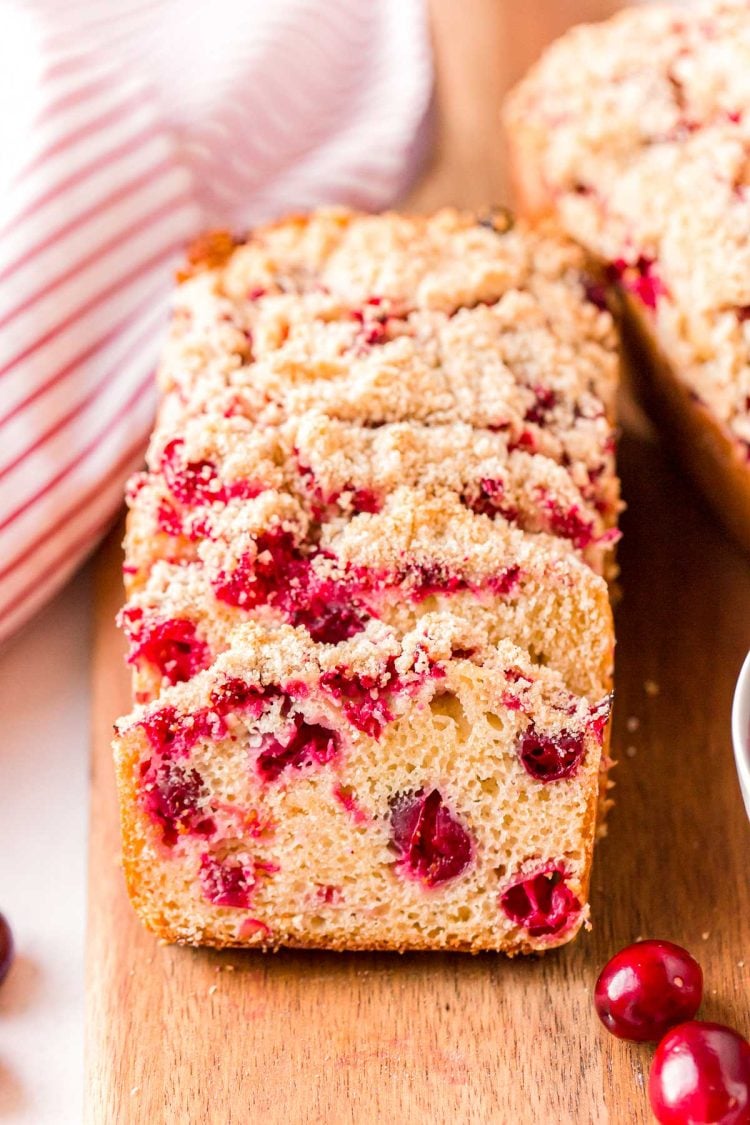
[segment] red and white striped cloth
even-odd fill
[[[140,463],[154,408],[153,371],[163,331],[174,263],[184,244],[203,228],[219,225],[238,228],[322,202],[343,202],[366,209],[385,206],[405,189],[418,161],[431,92],[431,65],[421,0],[34,0],[0,0],[0,369],[0,642],[57,589],[95,544],[120,506],[124,479]]]

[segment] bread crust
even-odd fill
[[[512,197],[518,213],[534,223],[554,218],[554,203],[553,196],[544,183],[541,170],[535,157],[537,148],[529,128],[515,127],[511,130],[506,128],[504,136],[506,149],[508,156],[508,171]]]

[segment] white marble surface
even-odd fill
[[[75,1125],[81,1121],[83,1077],[83,953],[85,921],[86,831],[89,734],[90,575],[87,568],[0,652],[0,911],[6,914],[16,938],[16,960],[0,992],[0,1122],[4,1125]]]

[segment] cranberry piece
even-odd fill
[[[336,505],[344,511],[348,505],[355,513],[378,513],[382,507],[382,498],[373,490],[365,487],[359,488],[353,483],[347,483],[340,489],[327,493],[321,488],[311,467],[300,460],[299,451],[295,450],[299,472],[305,487],[310,494],[313,501],[313,514],[318,521],[323,522],[330,517],[330,509]],[[346,501],[342,501],[342,496],[346,496]]]
[[[254,872],[247,869],[237,857],[228,857],[222,860],[205,853],[201,860],[200,875],[201,886],[207,899],[215,905],[242,908],[248,908],[251,898],[256,882]]]
[[[208,504],[218,501],[226,503],[231,498],[251,499],[259,495],[263,489],[255,482],[247,480],[240,480],[228,483],[221,482],[217,467],[212,461],[204,460],[189,462],[185,461],[183,455],[184,443],[182,439],[175,439],[166,446],[162,455],[161,470],[170,492],[181,505],[192,507]]]
[[[323,903],[330,904],[339,902],[341,898],[341,889],[334,885],[319,885],[316,892],[318,897]]]
[[[365,513],[374,514],[379,512],[382,507],[382,502],[380,497],[372,490],[364,488],[360,488],[352,491],[351,504],[354,511],[358,513]]]
[[[8,974],[14,955],[14,944],[12,932],[5,916],[0,912],[0,984],[2,984]]]
[[[486,585],[498,596],[505,596],[514,592],[518,586],[521,576],[521,568],[517,565],[513,565],[489,578]]]
[[[576,548],[584,549],[592,543],[594,536],[594,523],[582,515],[578,506],[574,505],[567,509],[563,509],[553,500],[549,499],[544,503],[549,513],[548,521],[550,530],[558,536],[571,540]]]
[[[347,675],[343,669],[335,669],[322,675],[320,681],[322,688],[338,701],[349,721],[361,731],[376,739],[380,736],[386,723],[392,721],[393,715],[388,706],[387,697],[374,678],[365,676]],[[397,689],[397,685],[390,683],[391,690]]]
[[[502,893],[500,902],[503,910],[509,919],[524,929],[530,937],[543,937],[557,934],[572,925],[580,913],[581,904],[565,882],[566,874],[560,867],[554,866],[517,882]]]
[[[649,1097],[654,1114],[661,1125],[748,1125],[750,1121],[750,1044],[734,1030],[720,1024],[700,1021],[690,1021],[681,1024],[669,1031],[656,1049],[649,1078]]]
[[[494,508],[499,508],[505,497],[505,485],[502,480],[495,478],[482,478],[480,481],[480,490],[482,497],[489,501]]]
[[[512,451],[519,449],[523,451],[536,452],[537,440],[534,434],[525,427],[518,435],[517,438],[509,443],[509,450]]]
[[[187,619],[177,618],[159,621],[147,621],[138,627],[133,637],[128,663],[133,664],[143,659],[153,665],[170,684],[186,681],[210,664],[211,654],[207,643],[198,636],[195,623]]]
[[[249,610],[260,604],[273,600],[274,595],[293,586],[306,587],[308,564],[302,559],[290,533],[283,531],[276,531],[257,536],[255,558],[244,554],[230,574],[221,573],[213,586],[217,598],[231,605]]]
[[[603,311],[607,311],[609,307],[607,291],[606,285],[600,280],[593,278],[587,278],[585,284],[585,295],[587,300],[598,308]]]
[[[532,723],[520,738],[518,749],[520,759],[527,772],[537,781],[550,782],[569,778],[577,772],[584,755],[584,735],[565,732],[553,735],[539,732]]]
[[[253,499],[260,495],[265,489],[265,486],[255,481],[244,479],[237,480],[228,482],[222,485],[219,491],[218,499],[225,501],[232,499]]]
[[[320,589],[292,608],[288,615],[291,623],[296,626],[304,626],[315,643],[335,644],[348,639],[364,629],[368,615],[348,599],[344,600],[341,594],[346,592],[338,590],[335,583],[324,583]]]
[[[388,332],[386,323],[382,321],[375,321],[368,324],[365,323],[359,335],[361,342],[366,346],[371,346],[384,343],[388,341]]]
[[[504,500],[505,490],[503,482],[497,479],[485,478],[479,482],[478,486],[468,489],[464,496],[464,502],[474,511],[479,514],[486,515],[492,518],[501,508]]]
[[[337,785],[333,789],[333,796],[350,815],[355,823],[360,824],[366,824],[370,821],[368,816],[359,805],[356,800],[353,792],[349,786]]]
[[[657,273],[653,259],[641,256],[634,265],[620,259],[616,260],[612,265],[613,274],[620,282],[624,288],[636,296],[648,308],[655,310],[660,297],[666,295],[667,290]]]
[[[163,452],[161,463],[161,470],[167,485],[173,496],[182,504],[189,506],[210,502],[217,497],[216,493],[218,487],[216,466],[208,460],[189,462],[185,461],[183,454],[184,443],[182,439],[177,439],[168,443]]]
[[[357,335],[357,344],[361,346],[370,346],[382,344],[388,342],[388,314],[382,311],[378,312],[373,311],[378,306],[371,300],[366,303],[372,307],[366,310],[353,310],[351,316],[361,326]]]
[[[157,524],[160,530],[171,537],[177,538],[181,536],[184,530],[182,520],[179,514],[172,505],[165,501],[159,504],[157,511]]]
[[[315,642],[335,644],[362,631],[369,616],[351,597],[347,587],[334,581],[318,579],[311,568],[311,556],[304,557],[288,532],[272,532],[257,538],[255,559],[244,555],[230,574],[221,573],[214,583],[214,596],[228,604],[250,610],[261,604],[268,604],[277,608],[292,625],[306,627]]]
[[[492,518],[499,514],[509,522],[517,522],[519,518],[519,510],[506,500],[505,487],[503,481],[493,478],[482,478],[477,485],[470,486],[463,495],[463,502],[475,512]]]
[[[258,580],[253,561],[249,556],[243,556],[231,572],[221,571],[212,584],[216,598],[232,606],[250,610],[267,599],[267,591],[264,585]]]
[[[553,389],[542,385],[537,385],[532,388],[535,399],[534,403],[526,412],[524,420],[542,427],[546,424],[548,416],[558,403],[558,395]]]
[[[412,596],[415,600],[419,601],[436,594],[449,594],[466,589],[467,583],[461,576],[449,573],[443,566],[436,562],[415,564],[403,575],[398,577],[398,581],[402,581],[406,578],[412,578],[414,585]]]
[[[153,749],[165,757],[176,757],[187,755],[195,744],[202,738],[221,739],[226,733],[226,727],[222,717],[217,713],[205,708],[194,713],[180,714],[174,707],[166,706],[150,714],[138,724],[143,728]]]
[[[147,812],[160,825],[163,842],[170,847],[175,845],[181,832],[207,836],[215,832],[216,824],[206,808],[202,807],[208,794],[201,775],[194,769],[188,769],[168,759],[157,764],[149,760],[141,765],[143,804]]]
[[[671,1026],[693,1018],[702,1000],[703,976],[699,964],[685,949],[668,941],[646,940],[628,946],[616,954],[605,966],[596,983],[594,994],[596,1011],[605,1027],[617,1037],[637,1041],[658,1041]]]
[[[308,765],[316,763],[321,765],[331,761],[338,754],[340,739],[336,732],[321,725],[308,723],[299,715],[294,715],[291,733],[284,736],[288,739],[285,744],[272,735],[266,735],[257,761],[257,770],[265,781],[275,781],[286,768],[300,769]]]
[[[592,708],[590,718],[588,724],[588,730],[596,737],[600,744],[603,740],[603,736],[611,713],[612,703],[612,695],[608,695],[603,698]]]
[[[224,715],[235,712],[242,712],[258,719],[263,712],[267,701],[278,694],[278,689],[274,686],[263,687],[259,684],[249,683],[238,677],[233,677],[224,681],[222,685],[212,692],[211,699],[214,708],[219,715]]]
[[[402,864],[410,874],[429,888],[460,876],[470,864],[473,853],[472,839],[466,829],[444,804],[438,789],[434,789],[427,795],[423,790],[398,794],[390,801],[392,842],[401,859]]]

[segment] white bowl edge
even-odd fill
[[[748,817],[750,817],[750,651],[741,669],[735,690],[732,709],[732,737],[737,770]]]

